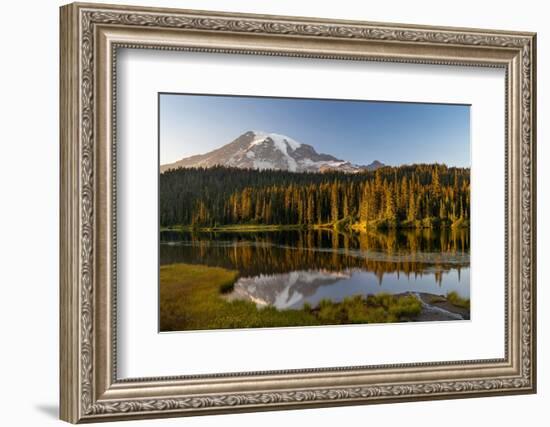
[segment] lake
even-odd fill
[[[443,295],[453,291],[463,298],[470,299],[470,253],[469,228],[454,229],[446,228],[441,230],[427,229],[377,231],[367,232],[340,232],[328,229],[257,232],[196,232],[162,231],[160,235],[160,265],[183,263],[225,268],[238,271],[239,275],[231,291],[222,297],[228,300],[245,300],[253,302],[259,307],[272,306],[278,309],[301,309],[306,303],[312,307],[327,299],[337,303],[352,295],[371,295],[380,293],[401,294],[409,292]]]

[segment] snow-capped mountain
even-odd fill
[[[355,165],[327,154],[320,154],[310,145],[300,143],[290,137],[283,135],[258,131],[248,131],[226,145],[205,154],[188,157],[170,164],[161,165],[161,173],[171,168],[210,167],[218,165],[241,168],[286,170],[296,172],[315,172],[331,170],[337,170],[352,173],[359,172],[363,170],[374,170],[385,165],[376,161],[367,166]]]

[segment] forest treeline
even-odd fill
[[[178,169],[166,171],[160,175],[160,223],[162,227],[182,226],[201,227],[213,227],[236,224],[326,226],[337,228],[432,228],[444,226],[465,226],[469,225],[470,201],[470,168],[458,168],[437,164],[420,164],[395,167],[387,166],[376,170],[354,174],[335,172],[313,173],[295,173],[286,171],[238,169],[225,167]]]

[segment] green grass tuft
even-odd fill
[[[447,301],[451,304],[457,307],[466,309],[470,310],[470,299],[466,299],[459,296],[457,292],[453,291],[447,294]]]

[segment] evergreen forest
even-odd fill
[[[363,229],[465,227],[469,226],[470,208],[470,168],[446,167],[441,164],[417,164],[394,167],[386,166],[378,169],[354,174],[332,171],[317,173],[297,173],[285,171],[241,169],[218,166],[210,168],[184,168],[168,170],[160,175],[160,224],[162,228],[186,227],[191,228],[222,228],[228,226],[268,226],[314,228],[321,227]]]

